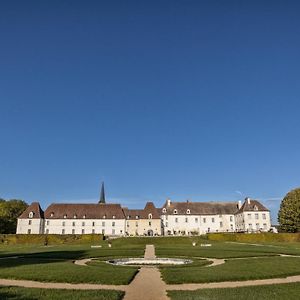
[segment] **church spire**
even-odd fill
[[[102,182],[101,190],[99,203],[105,203],[105,195],[104,186],[104,182]]]

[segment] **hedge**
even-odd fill
[[[221,241],[247,242],[300,242],[300,233],[253,233],[249,234],[241,233],[212,233],[207,235],[208,240]]]
[[[73,235],[61,235],[47,234],[49,235],[43,234],[0,234],[0,244],[40,244],[44,245],[63,244],[74,244],[93,243],[98,242],[103,240],[103,235],[99,234],[95,234]]]

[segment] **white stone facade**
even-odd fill
[[[53,204],[48,207],[44,214],[38,203],[34,203],[19,217],[17,227],[17,234],[99,234],[116,236],[137,235],[141,236],[148,235],[197,235],[209,233],[224,232],[266,232],[270,230],[271,226],[270,214],[269,210],[256,200],[248,199],[245,200],[244,204],[232,202],[225,203],[203,202],[171,202],[169,199],[162,208],[158,209],[152,203],[148,202],[143,210],[130,210],[123,208],[118,204]]]
[[[113,235],[120,236],[124,235],[125,229],[125,219],[45,219],[44,233],[47,234],[94,234]]]

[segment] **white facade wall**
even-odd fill
[[[175,214],[171,215],[165,214],[162,217],[164,235],[172,234],[171,235],[185,234],[187,235],[192,233],[203,234],[210,232],[231,232],[235,231],[235,222],[234,215],[179,215]]]
[[[127,219],[126,222],[126,234],[129,235],[135,236],[139,235],[141,236],[148,235],[148,231],[152,231],[154,236],[155,235],[161,235],[161,220],[159,219]]]
[[[27,219],[18,219],[17,224],[17,229],[16,233],[19,234],[42,234],[44,230],[44,220],[42,219],[33,219],[29,218]]]
[[[124,235],[125,231],[125,219],[45,219],[45,228],[44,233],[47,234],[96,234],[115,235],[119,236]]]
[[[266,232],[270,230],[271,226],[270,212],[266,211],[261,212],[261,211],[245,211],[241,213],[236,215],[236,217],[237,231],[246,232],[255,232],[262,231]]]

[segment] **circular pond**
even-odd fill
[[[155,258],[151,259],[137,258],[124,258],[122,259],[115,259],[107,261],[108,263],[116,265],[182,265],[192,263],[192,260],[187,259],[167,258]]]

